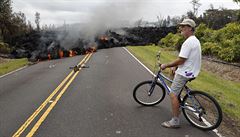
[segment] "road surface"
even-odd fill
[[[181,114],[181,128],[177,129],[168,129],[161,127],[161,122],[171,119],[171,112],[168,95],[160,105],[153,107],[145,107],[141,106],[134,101],[132,96],[132,92],[135,85],[142,81],[147,80],[152,78],[151,74],[141,65],[123,48],[113,48],[109,49],[103,49],[96,52],[91,55],[85,55],[55,60],[41,62],[6,76],[0,79],[0,137],[19,136],[54,137],[148,137],[218,137],[212,130],[208,132],[202,131],[191,126]],[[74,74],[69,67],[77,64],[83,60],[89,68],[85,68]]]

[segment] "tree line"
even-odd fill
[[[10,53],[12,48],[9,48],[15,46],[18,37],[23,37],[27,34],[29,34],[35,31],[40,31],[40,26],[39,28],[40,20],[40,13],[36,12],[35,17],[36,17],[35,22],[37,26],[35,30],[31,22],[26,20],[26,18],[25,14],[20,11],[17,13],[12,11],[12,0],[0,0],[0,53]]]
[[[33,30],[33,28],[29,20],[27,23],[25,14],[21,12],[16,13],[12,11],[12,6],[11,8],[12,1],[10,0],[1,0],[0,3],[0,40],[1,40],[7,43],[11,44],[14,37],[23,35],[24,34],[28,33]]]
[[[186,13],[186,15],[170,17],[171,16],[167,16],[165,19],[162,15],[157,16],[157,20],[158,20],[155,25],[161,27],[177,26],[184,18],[190,18],[194,20],[197,24],[203,23],[207,25],[209,28],[217,30],[223,27],[227,24],[233,22],[239,22],[240,20],[240,12],[239,8],[238,10],[227,9],[222,7],[218,8],[214,8],[213,4],[210,4],[209,7],[202,15],[198,16],[198,10],[201,5],[200,0],[191,0],[190,2],[192,5],[192,10],[191,10]],[[235,0],[233,1],[237,3],[235,4],[240,4],[240,0]],[[144,23],[143,20],[142,23]]]

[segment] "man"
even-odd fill
[[[191,79],[197,77],[200,71],[201,65],[201,46],[199,41],[194,35],[195,26],[196,26],[195,22],[191,19],[185,19],[179,24],[179,28],[181,32],[181,33],[186,39],[182,45],[178,58],[174,61],[166,64],[163,64],[160,66],[163,71],[165,68],[174,67],[178,67],[178,69],[176,70],[172,85],[171,84],[170,100],[171,98],[172,112],[173,116],[171,120],[162,123],[162,126],[168,128],[176,128],[180,127],[180,121],[179,117],[180,113],[179,108],[180,105],[178,100],[178,96],[186,82]]]

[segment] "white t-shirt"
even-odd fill
[[[186,39],[181,48],[179,55],[179,57],[186,58],[186,62],[185,60],[184,64],[178,66],[178,70],[177,68],[176,73],[183,76],[188,78],[192,78],[197,77],[200,71],[201,67],[201,46],[199,41],[195,36],[191,36]]]

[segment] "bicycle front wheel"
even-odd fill
[[[154,83],[150,80],[151,81],[145,81],[140,83],[135,87],[133,92],[133,96],[136,102],[137,102],[142,105],[147,106],[153,106],[159,103],[164,99],[165,95],[165,88],[159,83],[158,82]]]
[[[191,94],[190,95],[186,95],[183,100],[182,104],[183,108],[182,106],[183,113],[186,119],[194,126],[200,129],[205,130],[212,130],[218,127],[220,124],[222,120],[222,111],[219,104],[218,103],[213,97],[206,93],[199,91],[193,91],[189,93]]]

